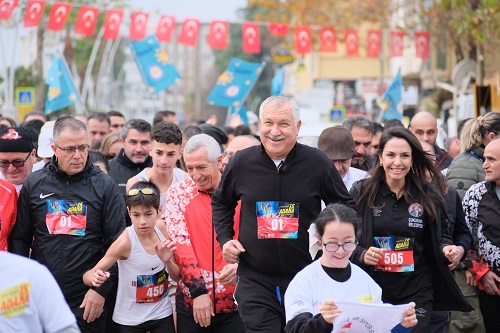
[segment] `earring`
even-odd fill
[[[382,160],[380,163],[380,166],[383,166]]]

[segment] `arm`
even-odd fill
[[[30,207],[30,200],[29,195],[30,191],[29,182],[26,183],[21,190],[17,204],[17,216],[16,221],[9,236],[9,244],[8,246],[9,252],[28,257],[30,253],[30,249],[33,239],[34,230],[32,222],[34,218],[31,216],[32,210]]]
[[[322,198],[326,205],[333,203],[338,203],[343,204],[357,210],[356,204],[353,198],[349,193],[346,188],[344,183],[338,172],[332,163],[330,161],[330,172],[326,175],[326,179],[323,180],[322,193]]]
[[[311,313],[307,312],[298,315],[286,323],[285,332],[286,333],[328,333],[332,332],[333,328],[333,324],[327,323],[323,318],[321,314],[314,316]]]
[[[233,240],[235,234],[234,229],[234,215],[238,200],[234,194],[232,181],[234,164],[226,166],[221,181],[212,198],[212,215],[213,223],[215,227],[217,236],[217,240],[222,248],[229,241]]]
[[[169,239],[168,232],[165,223],[161,220],[157,221],[157,225],[165,239],[159,244],[155,244],[155,249],[156,253],[160,259],[164,263],[171,278],[177,283],[180,279],[180,270],[175,258],[174,254],[176,250],[175,243]]]
[[[458,249],[461,251],[461,255],[459,255],[459,262],[466,258],[465,257],[471,245],[472,241],[472,237],[471,232],[468,227],[465,218],[465,214],[463,208],[462,202],[457,192],[456,194],[456,212],[454,230],[453,234],[453,238],[454,242],[457,247],[461,247],[463,249]]]

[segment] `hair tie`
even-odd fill
[[[477,118],[479,125],[479,126],[483,126],[483,117],[482,116],[478,116]]]

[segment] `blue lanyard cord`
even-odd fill
[[[280,304],[281,306],[282,304],[282,300],[280,291],[280,287],[278,286],[276,286],[277,297]]]

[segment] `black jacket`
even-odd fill
[[[452,244],[451,237],[447,235],[448,229],[446,223],[442,218],[446,212],[442,212],[443,203],[439,203],[436,208],[438,212],[436,220],[429,224],[433,227],[425,229],[429,231],[424,240],[424,253],[429,263],[432,272],[433,280],[432,279],[434,296],[433,310],[440,311],[460,311],[467,312],[472,310],[472,308],[461,292],[458,286],[454,280],[447,265],[449,264],[442,252],[443,246]],[[362,223],[358,247],[353,254],[351,258],[352,262],[363,268],[372,276],[373,271],[373,266],[369,266],[365,264],[363,258],[366,251],[370,246],[374,246],[373,233],[373,213],[372,209],[359,207],[358,212],[362,219]],[[350,191],[354,199],[357,198],[362,188],[362,181],[355,182]],[[429,186],[427,191],[437,191]]]
[[[349,195],[341,178],[331,161],[317,149],[297,143],[278,169],[273,161],[266,153],[262,145],[238,151],[225,168],[219,186],[216,190],[212,202],[213,219],[217,234],[217,239],[221,246],[233,238],[234,213],[238,200],[241,200],[241,213],[239,239],[246,251],[239,256],[238,274],[256,279],[263,282],[279,286],[287,286],[296,273],[310,263],[308,227],[320,212],[322,199],[325,203],[342,203],[355,208],[354,202]],[[281,201],[299,203],[298,239],[258,239],[256,205],[257,201]]]
[[[103,256],[106,250],[125,228],[125,209],[124,202],[113,179],[101,172],[99,168],[93,165],[88,161],[83,171],[75,175],[70,176],[58,169],[57,164],[54,157],[43,169],[34,173],[27,178],[20,193],[18,204],[17,220],[9,238],[9,250],[14,253],[29,257],[31,247],[31,258],[45,265],[55,277],[70,307],[79,306],[89,288],[84,285],[82,278],[84,273],[93,267]],[[49,234],[46,222],[49,200],[66,200],[80,202],[86,207],[86,229],[84,236]],[[96,290],[105,297],[111,286],[107,282]]]
[[[126,185],[129,179],[135,176],[147,167],[152,167],[152,159],[149,155],[143,163],[135,163],[130,160],[122,149],[118,155],[109,162],[109,167],[110,169],[109,174],[116,182],[118,185],[119,191],[125,198]]]

